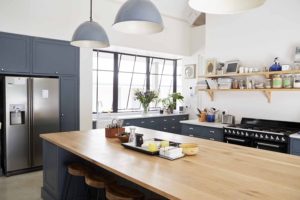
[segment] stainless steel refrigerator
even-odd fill
[[[59,132],[59,80],[55,78],[42,78],[20,77],[5,77],[4,83],[5,85],[4,93],[5,98],[4,102],[5,106],[4,148],[4,170],[6,174],[15,173],[31,170],[40,167],[42,164],[42,141],[39,135],[43,133]]]

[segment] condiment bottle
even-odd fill
[[[135,132],[136,128],[130,128],[130,132],[129,141],[127,142],[131,143],[134,143],[135,145]]]

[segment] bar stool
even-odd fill
[[[66,199],[71,198],[73,200],[74,200],[74,197],[69,197],[69,191],[70,187],[73,177],[85,177],[88,171],[87,167],[80,163],[73,163],[67,166],[67,175],[65,183],[64,193],[63,196],[63,200],[68,200]]]
[[[144,194],[140,192],[141,191],[129,187],[118,185],[115,183],[111,184],[106,187],[106,198],[109,200],[143,200],[144,198]]]
[[[98,189],[97,190],[97,200],[104,200],[106,199],[105,194],[105,187],[106,185],[114,182],[114,178],[111,176],[106,176],[102,174],[95,172],[89,171],[85,176],[85,181],[86,185],[92,188]],[[88,193],[88,199],[91,199],[89,190]]]

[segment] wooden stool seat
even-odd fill
[[[128,187],[115,184],[111,184],[106,187],[106,198],[109,200],[142,200],[144,197],[143,193],[142,193],[138,190]]]
[[[85,183],[89,186],[99,189],[101,189],[105,188],[105,177],[101,176],[100,174],[96,174],[88,173],[85,177]]]
[[[85,176],[87,172],[87,167],[82,164],[78,163],[73,163],[69,165],[68,166],[68,172],[70,175],[77,176]]]

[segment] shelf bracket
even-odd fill
[[[268,103],[271,103],[272,97],[272,92],[270,91],[264,91],[264,93],[268,100]]]
[[[211,101],[214,101],[214,92],[212,91],[207,91],[207,92],[210,97]]]

